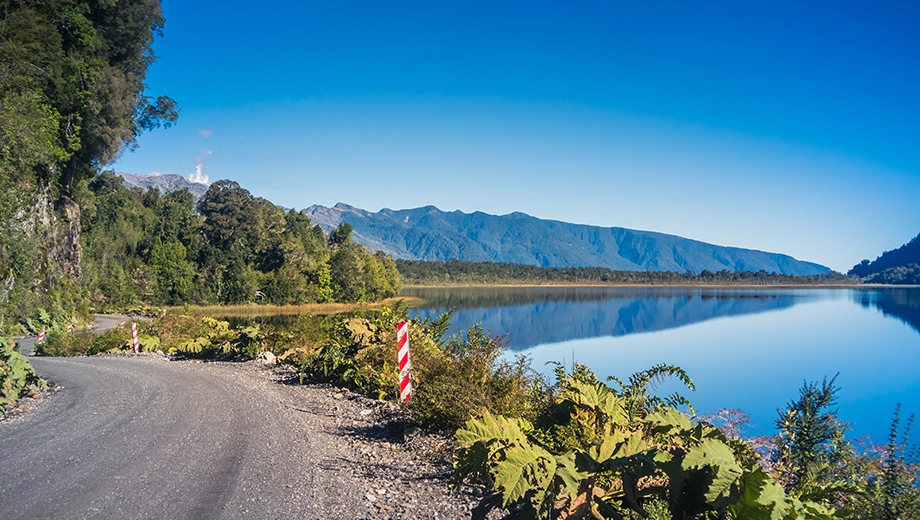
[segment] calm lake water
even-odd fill
[[[612,374],[622,378],[658,363],[676,364],[690,373],[698,392],[684,391],[701,415],[725,408],[740,409],[751,415],[750,434],[772,433],[776,410],[797,396],[802,383],[838,375],[839,416],[852,424],[851,436],[871,435],[875,442],[885,442],[895,405],[902,404],[902,426],[909,413],[920,414],[920,287],[890,289],[776,289],[484,288],[406,289],[402,295],[423,297],[427,303],[410,314],[420,317],[454,308],[453,331],[457,332],[479,323],[496,335],[508,334],[511,352],[529,355],[536,369],[549,373],[546,361],[584,362],[602,378]],[[911,435],[913,442],[920,443],[919,425]],[[667,384],[661,390],[668,393],[678,388]]]

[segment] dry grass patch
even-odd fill
[[[410,307],[418,305],[424,300],[416,297],[398,297],[384,300],[379,302],[354,304],[348,303],[323,303],[292,305],[261,305],[255,304],[219,306],[189,306],[186,311],[185,308],[177,307],[185,312],[195,315],[202,315],[240,318],[281,315],[330,315],[351,312],[357,309],[374,311],[379,310],[385,306],[392,307],[401,301]]]

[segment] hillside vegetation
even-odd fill
[[[903,284],[920,284],[920,233],[912,240],[900,247],[883,253],[874,262],[866,259],[852,268],[848,274],[861,277],[866,283]]]
[[[381,254],[371,255],[351,239],[348,225],[341,226],[328,235],[301,213],[283,210],[264,199],[257,198],[233,181],[217,181],[196,204],[187,189],[161,195],[158,190],[125,189],[119,177],[103,172],[78,193],[84,207],[85,271],[83,281],[95,308],[124,307],[139,301],[166,305],[193,304],[232,304],[251,301],[279,304],[294,304],[331,301],[374,301],[395,296],[402,287],[393,260]]]
[[[164,23],[158,0],[96,2],[84,0],[0,1],[0,281],[0,328],[18,332],[19,324],[39,326],[63,322],[88,309],[80,285],[82,270],[81,208],[74,197],[75,187],[93,178],[100,168],[135,143],[140,132],[171,124],[177,119],[177,104],[165,95],[154,99],[145,95],[147,67],[154,61],[152,43]]]
[[[601,267],[621,271],[670,271],[675,272],[762,271],[793,275],[817,275],[829,272],[829,268],[814,263],[799,261],[787,255],[739,248],[719,246],[672,235],[614,227],[607,228],[540,219],[518,212],[500,216],[483,213],[444,212],[432,206],[397,211],[386,209],[373,213],[339,203],[333,208],[313,206],[303,211],[328,231],[345,221],[354,228],[355,240],[372,249],[379,249],[402,259],[509,263],[545,267]]]

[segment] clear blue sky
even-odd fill
[[[148,73],[149,94],[173,96],[182,108],[177,126],[143,135],[135,152],[126,152],[111,168],[137,174],[156,172],[233,179],[253,193],[288,208],[342,202],[373,211],[435,205],[442,209],[501,214],[520,211],[542,218],[664,232],[719,244],[782,252],[844,271],[859,261],[900,245],[920,232],[920,3],[912,2],[542,2],[277,1],[260,4],[222,0],[164,0],[165,35],[154,44],[159,58]]]

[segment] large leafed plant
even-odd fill
[[[483,483],[492,489],[473,514],[482,518],[491,507],[503,506],[521,517],[554,518],[649,518],[653,508],[657,518],[729,518],[767,520],[836,518],[834,510],[825,505],[792,498],[758,465],[754,451],[744,441],[727,439],[721,431],[708,423],[693,421],[671,405],[685,400],[676,394],[665,400],[647,394],[648,382],[664,375],[675,375],[693,385],[677,367],[660,366],[633,376],[616,390],[597,380],[587,367],[577,367],[572,374],[558,372],[555,398],[538,426],[526,420],[487,414],[472,420],[456,432],[455,445],[460,452],[454,475],[454,485],[466,480]]]

